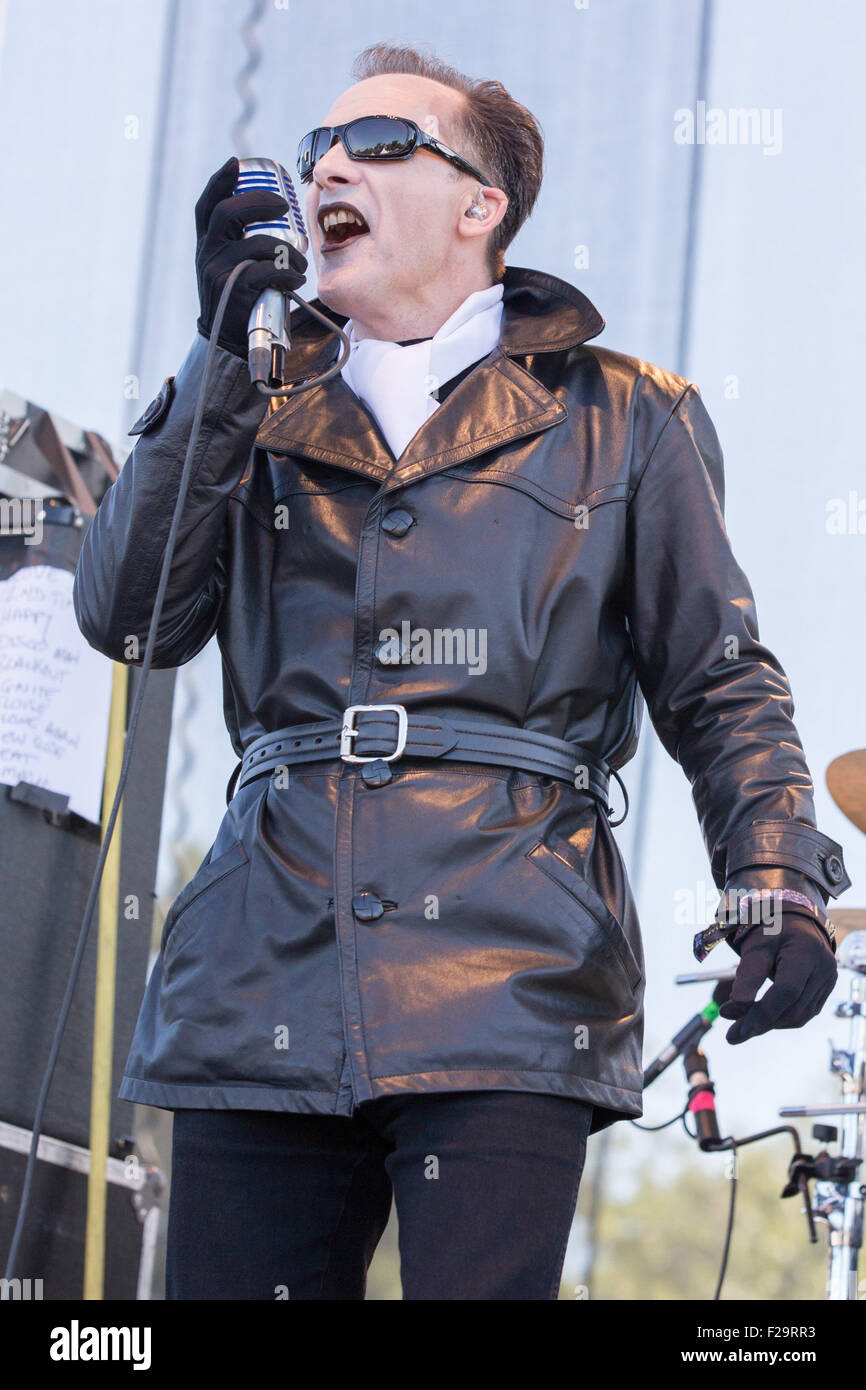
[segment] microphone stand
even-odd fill
[[[866,930],[849,933],[839,949],[839,965],[850,972],[849,997],[836,1008],[835,1017],[849,1019],[848,1049],[836,1048],[831,1040],[830,1072],[841,1078],[843,1104],[785,1107],[778,1112],[783,1116],[841,1116],[841,1135],[838,1154],[833,1157],[824,1149],[815,1156],[804,1155],[792,1163],[789,1186],[782,1195],[792,1195],[789,1189],[794,1181],[816,1179],[815,1208],[819,1220],[828,1227],[829,1253],[826,1297],[832,1301],[858,1300],[858,1260],[863,1238],[864,1200],[866,1189],[858,1172],[863,1160],[864,1125],[866,1121]],[[839,1137],[837,1126],[815,1125],[812,1134],[823,1142],[835,1142]]]
[[[691,1020],[674,1040],[682,1045],[675,1052],[673,1042],[662,1056],[667,1066],[675,1055],[683,1055],[689,1087],[688,1110],[695,1114],[696,1133],[691,1135],[705,1152],[733,1151],[783,1132],[791,1135],[795,1150],[788,1169],[788,1180],[781,1197],[802,1196],[810,1243],[817,1243],[816,1220],[828,1226],[829,1252],[826,1297],[832,1301],[856,1301],[861,1296],[858,1278],[859,1251],[862,1245],[866,1187],[858,1173],[863,1161],[866,1124],[866,930],[850,931],[838,951],[839,965],[850,973],[849,998],[836,1007],[835,1017],[849,1019],[848,1048],[837,1048],[831,1040],[830,1072],[841,1079],[842,1103],[781,1107],[779,1117],[841,1116],[841,1140],[837,1126],[818,1124],[813,1127],[813,1136],[824,1144],[839,1141],[839,1152],[833,1156],[824,1148],[814,1155],[803,1152],[798,1131],[793,1125],[783,1125],[740,1138],[720,1138],[715,1115],[714,1089],[705,1056],[696,1043],[707,1027],[707,1011]],[[733,972],[708,972],[677,976],[677,984],[729,979]],[[649,1085],[662,1070],[654,1063],[647,1073]],[[808,1184],[814,1179],[816,1184],[814,1206]]]

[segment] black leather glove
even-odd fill
[[[733,947],[740,956],[730,999],[719,1010],[721,1017],[736,1020],[726,1034],[727,1041],[736,1044],[776,1028],[798,1028],[818,1014],[835,986],[838,973],[833,949],[822,929],[806,913],[782,912],[780,930],[771,933],[760,922],[749,928]],[[755,1002],[756,993],[767,978],[774,982],[759,1002]]]
[[[221,292],[232,269],[244,259],[252,258],[258,263],[246,268],[235,283],[223,318],[218,344],[246,360],[248,347],[247,328],[252,307],[264,289],[272,286],[284,291],[297,290],[304,282],[308,262],[300,250],[263,233],[244,240],[243,233],[247,223],[274,220],[287,210],[288,204],[279,195],[262,190],[253,190],[237,195],[232,194],[238,179],[238,159],[232,156],[210,179],[195,207],[197,240],[196,267],[201,313],[196,326],[204,336],[209,337]],[[278,269],[274,263],[278,247],[289,262],[289,267]]]

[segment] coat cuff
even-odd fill
[[[827,912],[828,892],[812,879],[794,870],[782,867],[749,866],[733,873],[727,881],[720,899],[719,908],[727,901],[736,902],[739,897],[752,890],[773,889],[790,889],[805,895],[822,914]]]
[[[743,884],[756,888],[790,886],[814,894],[817,888],[835,898],[852,885],[844,865],[842,846],[810,825],[788,820],[756,822],[733,837],[713,861],[713,876],[717,886],[724,889]],[[794,878],[803,874],[813,886],[808,890],[792,879],[783,881],[773,879],[772,872],[785,869],[793,871]],[[760,878],[760,872],[771,871],[771,876],[767,882]]]

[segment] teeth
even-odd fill
[[[326,212],[322,219],[322,227],[325,232],[338,225],[346,223],[352,223],[360,226],[364,225],[363,220],[352,212],[345,209],[341,209],[337,212]]]

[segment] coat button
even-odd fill
[[[352,901],[353,914],[357,920],[365,922],[375,920],[382,916],[385,910],[381,901],[375,894],[368,892],[361,892],[354,897]]]
[[[166,378],[158,394],[128,431],[130,436],[144,433],[161,419],[170,406],[174,392],[174,376]]]
[[[828,877],[833,883],[838,883],[844,877],[844,868],[839,858],[834,855],[829,855],[825,861],[825,870]]]
[[[391,770],[387,762],[383,759],[378,759],[363,766],[361,775],[364,782],[368,787],[378,787],[386,784],[392,780]]]
[[[386,514],[381,523],[381,529],[393,537],[398,538],[403,537],[415,522],[415,518],[405,509],[397,508],[391,510]]]

